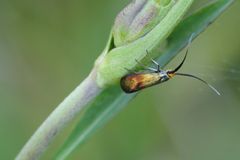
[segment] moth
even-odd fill
[[[178,73],[178,70],[181,68],[185,61],[188,53],[188,48],[187,50],[184,57],[182,61],[175,69],[171,70],[162,70],[160,66],[155,60],[151,59],[151,60],[156,66],[156,68],[153,68],[144,66],[146,69],[146,71],[145,72],[133,73],[128,74],[121,78],[120,83],[122,90],[126,93],[133,93],[143,89],[146,88],[159,84],[160,84],[167,81],[175,76],[181,76],[190,77],[198,80],[204,83],[218,95],[220,95],[220,93],[211,85],[204,80],[194,75],[189,74],[185,73]],[[136,62],[143,66],[139,61]]]

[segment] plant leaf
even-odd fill
[[[126,94],[122,92],[119,86],[113,86],[106,89],[90,104],[85,112],[81,118],[78,124],[66,142],[59,151],[57,155],[56,154],[56,159],[60,160],[64,159],[88,138],[97,129],[101,127],[105,124],[123,108],[125,107],[128,102],[136,96],[136,94]],[[203,31],[235,0],[218,0],[214,2],[197,11],[197,12],[186,18],[178,25],[168,38],[168,44],[161,57],[159,57],[158,61],[162,66],[167,64],[173,57],[177,55],[182,48],[187,44],[190,37],[194,32],[194,38]]]
[[[96,82],[100,88],[104,88],[109,86],[118,84],[120,78],[127,74],[127,72],[124,68],[132,69],[139,65],[134,59],[143,60],[146,56],[146,48],[152,57],[156,58],[156,56],[153,56],[153,51],[155,48],[159,48],[169,35],[179,23],[194,1],[195,0],[171,0],[175,2],[171,8],[161,21],[153,28],[143,36],[125,45],[117,47],[113,49],[108,52],[99,66],[95,66],[97,69],[97,78]],[[147,1],[151,2],[150,0]]]

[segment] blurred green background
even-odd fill
[[[240,2],[237,0],[222,16],[192,43],[189,56],[182,71],[200,76],[212,84],[223,94],[220,98],[200,82],[182,77],[177,77],[167,83],[142,91],[122,112],[103,128],[101,129],[73,154],[69,159],[105,160],[131,160],[135,159],[142,160],[215,160],[240,159],[240,42],[240,22],[239,18],[240,10]],[[0,159],[13,159],[36,129],[56,106],[84,79],[90,71],[94,61],[104,48],[110,30],[116,15],[129,1],[125,0],[118,1],[106,0],[97,1],[77,0],[69,1],[57,0],[44,1],[24,0],[20,1],[14,0],[0,0],[0,128]],[[64,133],[60,135],[43,158],[50,159],[72,129],[73,125],[66,129]],[[182,53],[167,66],[173,68],[182,60]],[[192,11],[205,1],[198,1],[193,5]]]

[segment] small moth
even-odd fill
[[[151,60],[156,66],[157,68],[146,67],[138,61],[136,59],[137,63],[138,63],[146,68],[149,72],[144,72],[127,74],[127,75],[121,78],[120,83],[122,90],[127,93],[131,93],[136,92],[145,88],[153,86],[167,81],[175,76],[175,75],[182,76],[190,77],[198,80],[204,83],[213,90],[216,94],[220,95],[220,93],[211,85],[204,80],[196,76],[189,74],[183,73],[179,73],[177,72],[182,66],[185,61],[186,57],[188,53],[188,50],[187,50],[183,59],[179,66],[178,66],[173,70],[162,70],[157,62],[152,59]]]

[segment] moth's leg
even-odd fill
[[[153,59],[151,57],[151,61],[157,66],[157,71],[161,71],[161,67],[158,62],[157,62]]]
[[[141,66],[148,70],[156,72],[159,71],[157,69],[150,67],[148,67],[146,66],[136,59],[134,60]]]
[[[161,71],[161,67],[158,62],[157,62],[153,59],[151,58],[152,63],[154,63],[157,67],[157,71]],[[148,56],[149,54],[148,50],[147,49],[146,52]]]

